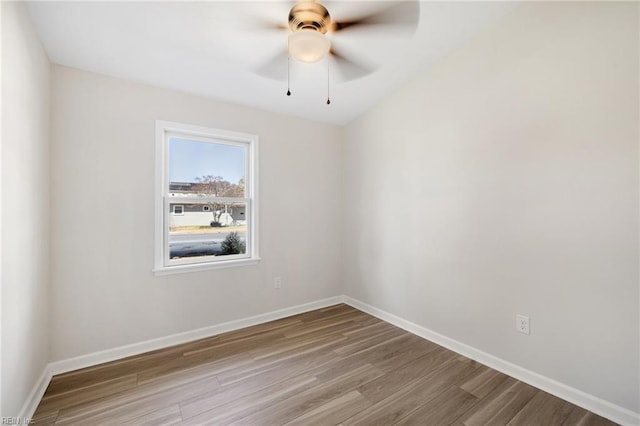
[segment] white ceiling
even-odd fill
[[[280,53],[282,76],[286,77],[286,47],[288,31],[264,28],[270,23],[286,25],[292,1],[128,2],[29,2],[28,8],[51,61],[58,64],[156,86],[164,87],[290,115],[336,124],[348,123],[411,78],[426,71],[430,66],[510,11],[516,4],[511,2],[420,2],[420,16],[417,30],[400,32],[391,26],[353,28],[329,35],[336,47],[375,68],[373,73],[355,80],[340,81],[339,70],[331,63],[331,105],[327,105],[327,60],[312,64],[301,64],[291,61],[291,97],[286,97],[287,83],[262,76],[257,71]],[[327,1],[323,2],[334,20],[343,21],[389,6],[377,1]]]

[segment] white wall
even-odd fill
[[[475,39],[347,127],[344,146],[345,201],[345,280],[350,296],[483,351],[638,413],[639,393],[638,158],[639,129],[638,3],[547,2],[523,5],[500,24]],[[531,316],[531,336],[515,333],[515,314]]]
[[[52,66],[52,197],[52,311],[51,360],[55,361],[233,320],[342,294],[342,253],[339,224],[335,214],[342,211],[341,177],[341,132],[339,128],[118,80],[58,66]],[[156,277],[152,273],[154,254],[154,151],[156,119],[173,121],[254,134],[260,136],[260,254],[263,260],[256,266]],[[282,290],[273,289],[274,276],[283,276]]]
[[[49,359],[48,348],[49,253],[49,61],[37,38],[23,3],[2,2],[2,125],[1,166],[2,222],[1,226],[2,348],[1,385],[3,390],[0,411],[2,416],[19,416],[27,398],[43,371]]]

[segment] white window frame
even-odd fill
[[[157,120],[156,125],[155,230],[155,258],[153,271],[155,275],[164,275],[250,265],[256,265],[260,260],[258,247],[258,136],[254,135],[173,122]],[[176,200],[171,199],[168,174],[169,158],[169,139],[173,136],[179,136],[201,141],[246,147],[245,168],[245,198],[228,199],[246,204],[246,221],[247,225],[246,242],[247,251],[245,254],[221,256],[206,256],[173,260],[169,259],[169,211],[169,205]],[[180,197],[180,204],[202,203],[207,198],[197,197]]]

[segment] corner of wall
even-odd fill
[[[38,394],[48,383],[49,340],[50,242],[50,175],[50,63],[31,21],[26,3],[18,2],[2,2],[2,106],[2,142],[0,171],[2,175],[0,191],[0,248],[2,255],[0,264],[1,322],[0,346],[2,359],[0,374],[0,385],[4,390],[0,396],[0,408],[2,417],[16,417],[28,412],[34,400],[39,401]]]

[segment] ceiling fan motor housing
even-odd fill
[[[326,34],[331,24],[331,18],[327,9],[322,5],[318,3],[310,1],[307,1],[298,3],[291,8],[289,15],[289,27],[294,32],[301,30],[312,30],[317,31],[323,34]]]

